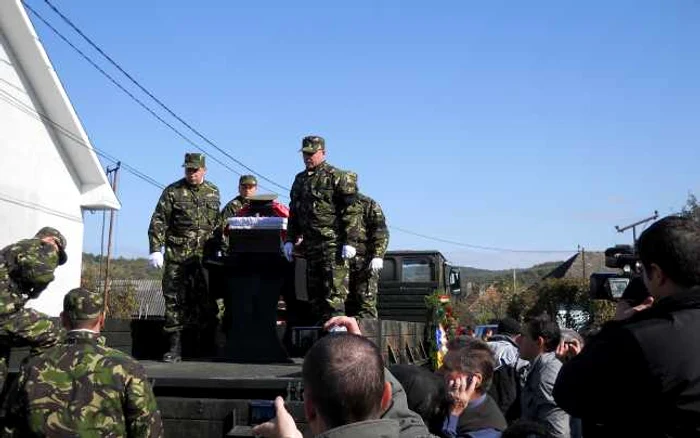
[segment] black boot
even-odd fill
[[[170,340],[170,349],[163,357],[163,362],[175,363],[181,361],[181,332],[174,332],[170,334],[169,342]]]

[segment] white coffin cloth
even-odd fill
[[[230,229],[237,229],[241,230],[244,229],[249,230],[249,229],[272,230],[286,230],[287,226],[287,218],[275,217],[233,217],[226,220]]]

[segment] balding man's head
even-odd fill
[[[313,430],[314,421],[321,420],[322,426],[315,433],[343,425],[366,420],[379,418],[391,398],[391,389],[389,385],[387,398],[387,386],[384,375],[384,365],[378,348],[371,342],[363,337],[345,333],[334,333],[322,338],[310,349],[305,358],[303,366],[303,375],[305,391],[305,405],[307,417]]]

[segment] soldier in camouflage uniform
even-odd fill
[[[302,150],[306,170],[296,175],[290,194],[290,215],[288,223],[288,231],[284,251],[286,258],[291,261],[294,247],[302,238],[307,264],[307,292],[316,318],[325,321],[332,316],[345,314],[344,305],[348,294],[346,285],[348,270],[347,260],[355,256],[356,239],[351,228],[352,220],[352,210],[346,208],[353,203],[356,192],[356,175],[333,167],[325,161],[325,140],[317,136],[308,136],[302,140]]]
[[[31,239],[21,240],[0,250],[0,390],[2,389],[7,372],[7,362],[11,347],[30,346],[34,354],[57,343],[60,335],[60,329],[48,316],[24,307],[29,299],[37,298],[40,294],[54,278],[54,270],[67,261],[65,250],[67,242],[64,236],[54,228],[44,227]]]
[[[31,358],[21,367],[17,385],[10,395],[9,427],[16,436],[29,437],[59,436],[130,437],[163,437],[163,429],[161,416],[158,410],[154,394],[141,365],[127,354],[105,346],[98,342],[100,329],[104,323],[104,300],[102,295],[82,288],[70,290],[64,298],[61,320],[68,333],[59,344],[39,355]]]
[[[358,214],[353,215],[356,221],[353,225],[358,234],[357,254],[355,258],[350,261],[349,286],[349,295],[347,305],[349,314],[358,318],[377,318],[376,302],[378,290],[377,286],[379,273],[383,266],[383,258],[389,242],[389,232],[386,224],[386,220],[380,205],[373,199],[358,192],[354,204],[348,208],[360,210]]]
[[[225,224],[227,219],[231,217],[235,217],[242,208],[249,203],[248,199],[256,194],[257,190],[257,180],[254,175],[242,175],[239,180],[238,190],[240,194],[227,203],[221,212],[221,220],[222,224]]]
[[[248,199],[256,194],[257,190],[257,180],[254,175],[242,175],[239,180],[239,195],[237,196],[227,203],[221,212],[219,221],[222,228],[225,228],[227,224],[227,219],[236,216],[243,207],[249,204]],[[222,235],[222,249],[225,253],[229,245],[225,235]]]
[[[148,233],[150,252],[149,260],[152,266],[163,267],[161,249],[165,247],[164,269],[162,281],[162,288],[165,301],[165,330],[170,339],[170,349],[164,356],[163,361],[176,362],[181,359],[181,334],[184,327],[202,338],[193,341],[193,345],[200,346],[202,351],[213,347],[217,323],[218,310],[215,299],[208,291],[206,272],[202,265],[205,245],[209,245],[218,226],[220,200],[219,189],[213,184],[204,180],[206,169],[204,155],[189,152],[185,157],[185,177],[165,188],[152,216]]]

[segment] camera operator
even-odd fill
[[[383,360],[379,351],[370,341],[363,337],[357,322],[353,317],[336,316],[326,322],[323,327],[329,331],[342,326],[347,332],[328,335],[314,344],[305,357],[302,371],[304,382],[304,408],[307,421],[314,436],[335,438],[375,436],[403,438],[428,438],[432,436],[418,414],[408,409],[406,395],[400,383],[383,365]],[[283,400],[278,396],[275,402],[276,418],[254,428],[253,433],[269,438],[301,438],[301,434],[296,427],[294,420],[285,408]]]
[[[700,435],[700,225],[688,219],[677,217],[666,217],[651,225],[638,239],[638,252],[642,267],[642,278],[651,296],[644,299],[641,304],[620,309],[617,321],[610,322],[574,357],[562,367],[554,388],[554,397],[557,404],[572,415],[598,426],[596,436],[684,437]]]

